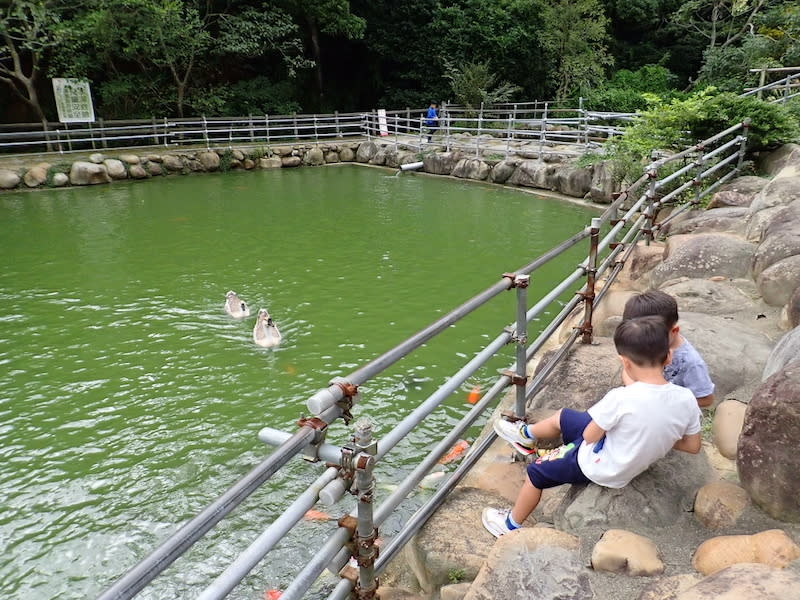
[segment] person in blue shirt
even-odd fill
[[[431,103],[427,111],[426,120],[426,124],[428,128],[428,142],[432,142],[432,138],[438,128],[438,118],[439,120],[437,105],[436,101]]]
[[[671,363],[665,367],[664,373],[667,380],[677,385],[690,389],[695,396],[700,407],[705,409],[715,404],[715,386],[710,377],[708,367],[698,352],[680,332],[677,301],[672,295],[660,290],[649,290],[633,296],[627,301],[622,315],[625,320],[651,315],[657,315],[663,318],[670,331],[670,348],[672,352]]]

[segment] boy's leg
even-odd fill
[[[522,524],[537,507],[542,495],[542,490],[534,486],[527,477],[518,495],[511,513],[512,519],[517,523]]]
[[[558,438],[561,434],[562,429],[560,424],[562,411],[564,409],[560,409],[549,417],[532,425],[527,425],[528,433],[530,434],[536,439],[549,439]]]

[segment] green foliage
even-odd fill
[[[628,129],[625,135],[611,140],[606,146],[606,157],[613,161],[615,175],[619,180],[638,177],[652,150],[674,152],[695,144],[737,123],[750,119],[747,147],[749,152],[796,140],[800,132],[796,118],[783,106],[769,103],[750,97],[742,98],[730,93],[718,93],[712,87],[682,99],[675,99],[667,103],[656,99],[649,109],[641,113],[635,124]]]
[[[613,60],[607,49],[608,36],[607,29],[609,22],[605,16],[598,0],[556,0],[545,5],[542,10],[543,27],[539,34],[540,43],[548,56],[551,67],[550,76],[554,84],[556,99],[563,99],[592,87],[604,79],[604,68],[612,64]]]
[[[226,97],[220,113],[208,113],[206,114],[251,115],[263,115],[268,114],[284,115],[302,112],[301,105],[291,98],[294,92],[293,86],[287,81],[273,82],[265,76],[257,76],[251,79],[239,81],[226,90]]]
[[[466,573],[465,569],[452,569],[448,571],[448,579],[451,583],[455,584],[461,582],[464,578]]]
[[[54,187],[53,179],[56,174],[61,173],[68,174],[71,168],[71,163],[58,163],[52,165],[47,169],[45,185],[48,187]]]
[[[496,103],[509,101],[515,92],[519,91],[518,87],[506,82],[497,83],[497,75],[491,72],[488,63],[469,63],[457,66],[445,60],[446,73],[445,77],[450,81],[452,91],[456,102],[465,106],[467,114],[473,113],[484,103]]]
[[[649,105],[648,94],[657,96],[662,100],[669,100],[680,95],[674,89],[678,78],[662,65],[646,65],[634,71],[621,69],[614,73],[608,82],[590,91],[585,98],[585,107],[590,110],[599,110],[621,112],[634,112],[645,110]]]
[[[223,172],[227,172],[231,170],[234,159],[233,152],[231,149],[225,149],[220,157],[219,171]]]

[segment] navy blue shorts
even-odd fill
[[[591,417],[588,413],[565,408],[561,410],[560,423],[564,445],[537,459],[526,467],[528,476],[533,486],[539,489],[549,488],[568,483],[588,483],[589,479],[585,476],[578,465],[577,458],[578,448],[583,441],[582,433],[591,421]]]

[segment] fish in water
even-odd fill
[[[250,310],[246,303],[240,298],[236,292],[231,290],[227,292],[225,308],[227,313],[234,318],[242,318],[250,316]]]
[[[309,509],[304,515],[304,519],[309,520],[328,521],[332,519],[331,515],[321,511],[314,509]]]
[[[423,477],[417,486],[422,489],[435,489],[446,475],[446,471],[434,471]]]
[[[282,336],[276,325],[266,309],[259,309],[257,320],[253,332],[253,338],[255,343],[263,347],[274,347],[279,345],[282,340]]]
[[[481,396],[481,390],[480,386],[476,385],[472,389],[468,396],[468,402],[471,404],[476,404],[480,400]]]
[[[279,600],[282,595],[282,591],[275,589],[270,589],[265,592],[264,600]]]
[[[461,458],[469,448],[470,444],[464,440],[459,440],[438,462],[441,464],[447,464]]]

